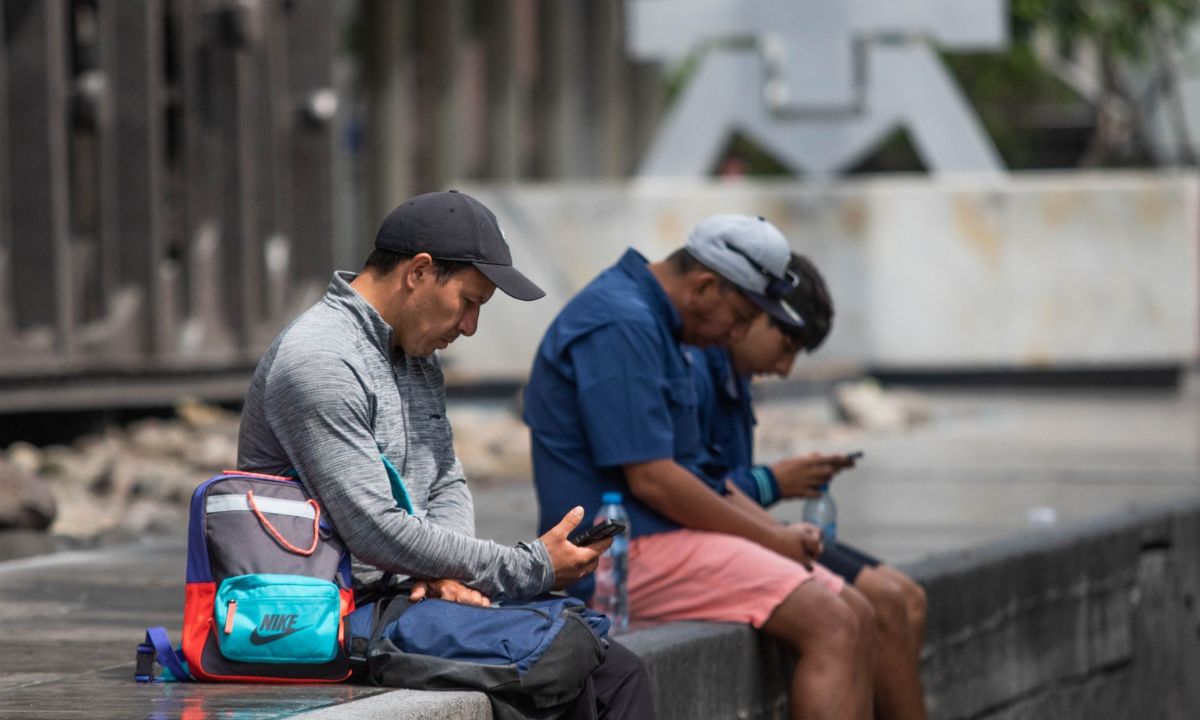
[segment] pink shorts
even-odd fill
[[[629,566],[629,599],[631,620],[643,621],[705,620],[743,623],[760,628],[784,599],[805,582],[815,581],[837,595],[844,587],[845,579],[817,564],[811,572],[798,563],[749,540],[729,534],[683,529],[636,538],[631,544]]]

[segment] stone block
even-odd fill
[[[492,720],[491,706],[484,694],[479,692],[394,690],[351,702],[338,704],[292,716],[296,720],[378,720],[383,717],[392,720]]]
[[[787,692],[793,662],[783,646],[741,624],[686,622],[669,624],[637,631],[620,637],[620,641],[640,656],[645,662],[653,680],[656,708],[660,720],[681,720],[697,718],[787,718]]]
[[[976,718],[982,720],[1054,717],[1074,718],[1191,717],[1199,703],[1194,675],[1200,663],[1200,503],[1199,499],[1163,507],[1133,510],[907,566],[908,572],[926,585],[930,603],[927,643],[923,655],[923,675],[932,718]]]

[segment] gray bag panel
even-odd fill
[[[246,502],[247,491],[253,491],[256,502],[264,517],[286,541],[299,548],[307,549],[313,542],[313,515],[301,516],[301,508],[309,508],[307,494],[297,485],[231,478],[214,484],[207,494],[205,528],[214,580],[218,583],[226,577],[257,573],[304,575],[328,579],[342,585],[338,577],[338,564],[345,547],[324,522],[325,528],[319,530],[321,540],[312,556],[299,555],[283,547],[275,540]]]

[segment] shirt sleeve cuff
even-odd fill
[[[773,504],[780,499],[781,495],[778,482],[773,472],[768,466],[761,465],[751,467],[750,474],[758,489],[757,497],[762,506],[767,507]]]
[[[534,595],[539,595],[550,591],[553,587],[556,580],[551,559],[548,550],[540,539],[527,543],[519,543],[528,547],[534,558],[534,572],[541,571],[541,585]]]

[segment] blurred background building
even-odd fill
[[[166,404],[181,393],[235,401],[267,341],[323,290],[332,269],[358,267],[381,217],[407,195],[457,185],[481,195],[505,223],[517,257],[551,293],[531,308],[491,303],[480,339],[445,354],[452,380],[519,382],[543,327],[570,294],[631,244],[652,255],[679,245],[692,223],[717,210],[763,213],[826,269],[839,304],[838,327],[812,372],[961,373],[1148,371],[1169,379],[1197,361],[1200,110],[1200,23],[1193,3],[1164,0],[1126,5],[1062,0],[913,0],[889,3],[776,0],[3,0],[0,82],[0,412]]]

